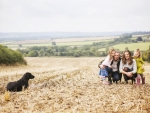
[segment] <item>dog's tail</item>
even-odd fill
[[[5,89],[5,93],[4,97],[5,101],[10,101],[10,92],[6,90]]]

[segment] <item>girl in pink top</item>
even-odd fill
[[[115,50],[114,49],[110,49],[109,52],[108,56],[107,56],[100,66],[101,70],[106,70],[108,74],[108,75],[105,74],[107,73],[103,74],[104,71],[100,71],[101,79],[103,82],[103,84],[107,84],[105,77],[109,76],[112,72],[112,68],[111,63],[115,54]]]

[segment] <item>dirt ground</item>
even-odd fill
[[[150,69],[149,71],[150,65],[146,62],[145,70],[146,84],[137,86],[133,85],[129,81],[129,84],[125,84],[123,78],[121,83],[109,85],[104,85],[100,83],[100,79],[98,73],[99,69],[96,65],[104,58],[96,58],[91,57],[87,58],[26,58],[27,62],[28,62],[28,66],[11,66],[7,67],[1,66],[0,69],[1,70],[0,75],[0,113],[61,113],[90,113],[88,112],[95,113],[150,113]],[[10,101],[5,101],[4,96],[5,98],[5,88],[8,82],[13,81],[20,79],[25,72],[30,72],[35,75],[35,79],[29,81],[30,86],[27,90],[20,92],[9,92]]]

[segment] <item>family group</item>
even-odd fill
[[[128,50],[124,51],[123,54],[120,54],[120,52],[113,50],[115,49],[110,49],[108,55],[105,59],[106,60],[101,61],[98,65],[98,66],[100,69],[99,73],[102,83],[103,84],[107,84],[118,83],[119,80],[121,83],[122,76],[123,76],[126,83],[128,83],[128,80],[131,80],[133,84],[137,84],[138,85],[142,83],[143,84],[145,84],[145,78],[143,74],[144,70],[144,61],[142,59],[142,55],[139,49],[136,49],[133,54]],[[107,76],[108,78],[108,83],[106,80]]]

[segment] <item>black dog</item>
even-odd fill
[[[31,73],[27,72],[28,73],[25,73],[21,79],[17,81],[13,82],[9,82],[7,85],[7,91],[17,91],[15,92],[19,91],[22,91],[23,87],[24,87],[25,90],[29,85],[28,83],[29,79],[33,79],[34,77]]]
[[[132,80],[132,84],[135,83],[135,79],[137,75],[138,74],[133,74],[133,76],[131,77],[126,76],[128,75],[123,74],[124,76],[125,81],[128,85],[128,80]],[[123,70],[126,72],[131,72],[133,70],[128,69],[130,68],[125,67]]]

